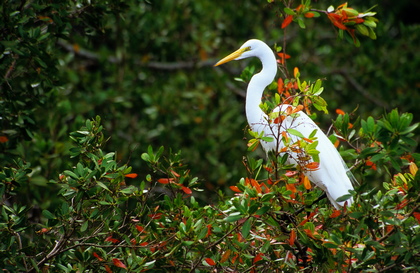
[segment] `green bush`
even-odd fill
[[[269,1],[265,4],[245,2],[240,7],[232,1],[167,1],[148,1],[64,1],[52,4],[48,2],[8,2],[0,7],[1,14],[0,111],[0,238],[0,267],[6,272],[123,272],[127,271],[176,272],[345,272],[419,272],[420,240],[419,177],[417,168],[420,158],[414,150],[417,146],[415,114],[416,94],[400,90],[417,90],[415,75],[418,25],[396,24],[397,14],[389,14],[379,5],[378,23],[342,22],[340,9],[333,10],[338,17],[328,18],[326,3],[295,2]],[[267,161],[258,158],[260,151],[246,152],[257,147],[260,136],[245,131],[245,117],[237,110],[243,108],[243,85],[239,88],[231,82],[243,70],[223,67],[224,71],[212,69],[217,49],[234,49],[250,35],[275,43],[282,73],[266,94],[264,110],[277,106],[279,98],[293,97],[318,120],[329,119],[317,112],[337,108],[330,137],[346,161],[355,163],[351,168],[359,183],[355,189],[353,206],[335,211],[318,188],[311,188],[297,169],[286,168],[278,156],[272,154]],[[251,61],[239,80],[247,82],[259,65]],[[278,91],[282,80],[289,93]],[[368,10],[364,0],[356,9]],[[294,66],[299,66],[299,73],[291,73]],[[401,47],[408,53],[401,55]],[[349,41],[336,40],[337,36]]]

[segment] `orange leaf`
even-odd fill
[[[103,259],[95,252],[93,252],[93,256],[97,258],[99,261],[103,261]]]
[[[293,20],[293,16],[292,15],[288,15],[283,21],[281,27],[283,29],[289,25],[292,21]]]
[[[298,72],[299,74],[299,70],[298,67],[295,67],[294,70],[294,76],[296,79]]]
[[[172,169],[171,172],[175,177],[180,177],[180,175],[174,171]]]
[[[292,113],[296,113],[302,110],[303,110],[304,106],[303,105],[299,105],[297,106],[293,109]]]
[[[231,250],[229,249],[227,249],[223,254],[220,260],[220,263],[222,263],[226,262],[229,257],[231,253]]]
[[[254,257],[253,262],[254,264],[263,259],[262,257],[263,255],[264,254],[260,253],[258,254]]]
[[[126,174],[125,177],[130,178],[136,178],[138,175],[135,173],[129,173],[131,174]]]
[[[105,265],[106,272],[108,273],[112,273],[112,271],[108,265]]]
[[[112,260],[114,265],[120,268],[122,268],[127,269],[126,265],[123,263],[118,259],[115,258]]]
[[[357,18],[354,20],[356,24],[360,24],[364,22],[364,19],[362,18]]]
[[[318,211],[318,207],[317,209],[309,214],[310,215],[305,218],[307,219],[304,219],[301,223],[300,221],[299,225],[302,226],[312,218],[315,216]]]
[[[294,229],[292,229],[290,234],[289,241],[289,245],[292,246],[294,245],[296,237],[296,233]]]
[[[290,192],[295,193],[297,191],[295,185],[296,184],[288,184],[290,183],[286,184],[286,189],[292,191]]]
[[[306,164],[305,168],[311,170],[317,170],[319,167],[319,162],[311,162],[307,164]]]
[[[307,18],[312,18],[316,15],[315,14],[311,12],[308,12],[303,15]]]
[[[304,231],[308,237],[313,238],[311,239],[315,239],[314,235],[310,229],[304,229]]]
[[[230,189],[235,192],[240,193],[241,193],[241,190],[236,186],[230,186]]]
[[[309,143],[313,143],[313,140],[309,139],[304,137],[303,140]]]
[[[187,187],[183,186],[181,189],[183,190],[185,194],[192,194],[192,190]]]
[[[309,178],[306,176],[304,176],[303,179],[303,184],[305,188],[305,189],[310,190],[311,188],[311,184]]]
[[[132,245],[136,245],[137,243],[136,239],[134,238],[133,237],[130,241]]]
[[[167,184],[175,180],[172,178],[161,178],[156,181],[162,184]]]
[[[281,115],[281,116],[276,117],[273,121],[274,124],[281,124],[284,120],[286,117]]]
[[[342,20],[341,16],[333,13],[328,13],[328,17],[333,24],[340,29],[345,30],[347,30],[347,27],[341,22]]]
[[[371,169],[376,170],[377,170],[376,164],[369,160],[368,160],[365,162],[366,166],[370,166]]]
[[[137,230],[141,233],[144,232],[144,228],[142,226],[138,225],[135,226]]]
[[[150,243],[146,242],[142,242],[141,244],[140,242],[140,246],[146,246]]]
[[[262,190],[260,184],[254,179],[250,179],[250,181],[251,185],[255,188],[258,193],[262,193]]]
[[[207,263],[208,264],[211,266],[217,265],[216,264],[213,259],[209,258],[205,258],[205,260]]]
[[[283,53],[277,53],[280,58],[281,59],[277,60],[278,63],[283,64],[284,64],[285,60],[291,58],[291,56],[287,54]]]
[[[345,115],[345,112],[344,111],[340,109],[336,109],[336,113],[339,115]]]
[[[277,84],[277,90],[279,94],[282,94],[285,89],[284,88],[284,83],[282,78],[279,78]]]
[[[332,214],[331,213],[330,218],[335,218],[339,216],[340,216],[341,212],[340,210],[334,210]]]

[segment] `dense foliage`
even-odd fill
[[[7,272],[91,272],[100,271],[117,272],[149,270],[155,272],[329,272],[420,272],[420,214],[419,203],[420,181],[417,169],[420,159],[417,153],[416,122],[417,107],[419,83],[415,73],[418,64],[419,25],[409,20],[396,24],[406,5],[415,10],[416,4],[403,1],[392,3],[395,13],[389,13],[387,0],[370,11],[365,1],[330,4],[307,1],[268,1],[264,3],[207,1],[114,1],[8,2],[1,6],[0,121],[0,255],[0,267]],[[235,65],[214,69],[215,60],[253,36],[265,40],[278,52],[280,74],[267,93],[263,108],[267,110],[286,100],[305,110],[328,128],[328,110],[340,108],[334,113],[331,138],[346,161],[353,162],[352,171],[359,182],[353,194],[356,201],[354,206],[335,211],[318,188],[313,188],[298,170],[283,166],[284,158],[274,154],[266,160],[258,145],[259,136],[247,131],[242,111],[245,84],[260,65],[252,61],[246,69],[232,69]],[[231,81],[241,73],[237,86]]]

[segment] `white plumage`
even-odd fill
[[[264,136],[271,137],[275,140],[271,142],[260,141],[265,152],[280,150],[285,147],[281,140],[282,138],[281,132],[286,132],[287,137],[294,143],[298,141],[306,141],[295,135],[288,133],[287,129],[293,129],[299,131],[306,139],[316,129],[317,131],[315,135],[318,142],[317,150],[319,151],[319,168],[315,170],[304,169],[304,174],[308,176],[309,180],[325,191],[329,199],[336,209],[344,205],[344,202],[337,202],[336,199],[344,195],[349,194],[349,190],[353,190],[352,184],[347,174],[348,170],[338,152],[332,143],[316,124],[305,113],[301,111],[291,115],[292,105],[282,104],[273,110],[281,113],[279,114],[284,116],[284,120],[276,123],[268,121],[269,117],[260,108],[261,100],[265,87],[273,81],[277,71],[277,64],[275,56],[271,49],[263,41],[252,39],[243,44],[239,49],[218,62],[215,66],[234,60],[238,60],[251,57],[256,57],[260,59],[262,63],[262,70],[258,73],[254,75],[248,85],[246,97],[246,117],[252,131],[260,133],[264,131]],[[295,165],[302,162],[302,157],[305,157],[304,162],[309,163],[313,160],[307,160],[306,155],[299,152],[299,150],[292,151],[288,149],[289,158],[287,163]],[[350,206],[354,200],[350,198],[346,201]]]

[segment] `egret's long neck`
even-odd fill
[[[266,52],[261,56],[256,56],[262,61],[262,70],[258,74],[254,75],[249,83],[247,90],[246,99],[246,114],[248,122],[251,127],[255,124],[261,123],[265,115],[259,106],[261,102],[261,100],[265,87],[269,85],[273,80],[276,74],[277,70],[277,63],[274,54],[268,46]]]

